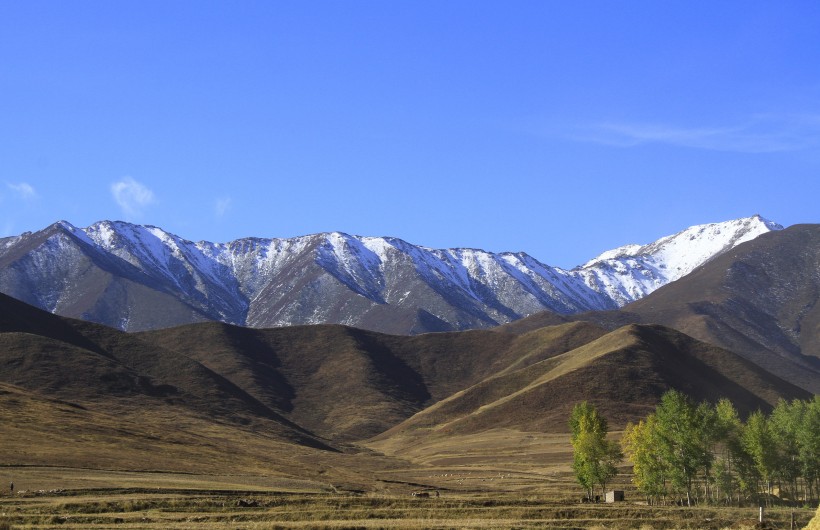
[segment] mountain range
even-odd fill
[[[565,314],[618,309],[685,275],[740,244],[783,227],[757,216],[732,221],[695,226],[647,245],[627,245],[607,252],[572,270],[549,266],[524,253],[495,253],[473,249],[434,250],[389,237],[359,237],[336,232],[286,239],[245,238],[227,243],[192,242],[158,228],[104,220],[82,229],[62,220],[38,232],[0,239],[0,291],[52,313],[97,322],[129,332],[171,327],[194,322],[213,321],[258,328],[334,323],[394,334],[411,334],[493,327],[544,311]]]
[[[229,271],[260,268],[264,256],[279,274],[257,278],[257,293],[274,292],[273,285],[291,285],[297,303],[327,284],[370,310],[396,311],[387,278],[409,278],[402,289],[415,285],[441,304],[467,300],[466,289],[448,298],[422,279],[437,264],[441,282],[459,279],[486,300],[515,300],[515,296],[483,292],[477,285],[511,285],[524,292],[519,276],[486,275],[524,257],[471,251],[432,251],[393,241],[377,260],[363,253],[387,242],[330,233],[288,241],[246,241],[235,262],[206,259],[191,249],[224,248],[174,239],[152,245],[148,234],[165,234],[156,228],[105,222],[83,230],[59,223],[43,231],[0,240],[3,285],[16,296],[0,295],[0,444],[4,449],[1,465],[35,465],[198,472],[258,472],[338,484],[374,484],[373,469],[402,468],[402,459],[444,459],[469,439],[493,451],[524,442],[534,433],[566,433],[571,406],[582,400],[593,402],[615,430],[650,413],[664,392],[676,388],[697,401],[729,397],[743,416],[759,409],[770,410],[780,399],[807,399],[820,392],[820,225],[796,225],[783,229],[758,217],[725,223],[697,226],[647,246],[618,248],[560,276],[565,286],[581,277],[586,300],[609,300],[592,309],[578,302],[572,311],[544,310],[491,328],[489,320],[454,321],[453,328],[475,321],[488,329],[392,334],[333,323],[256,328],[215,320],[202,308],[236,309],[233,294],[243,283]],[[462,306],[444,305],[455,314],[476,316]],[[115,327],[90,321],[89,314],[119,324]],[[338,316],[355,305],[348,301],[335,306]],[[168,324],[186,315],[194,323]],[[605,293],[627,293],[631,298],[618,299]],[[53,313],[75,313],[83,320]]]

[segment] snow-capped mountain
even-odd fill
[[[646,245],[628,245],[605,252],[582,266],[573,270],[597,291],[604,292],[619,307],[643,297],[657,289],[688,274],[698,267],[739,244],[753,239],[765,232],[784,229],[781,225],[756,216],[731,221],[694,226]]]
[[[781,226],[757,216],[727,222],[696,226],[644,246],[630,245],[606,252],[572,271],[548,266],[523,253],[494,253],[473,249],[430,249],[387,237],[362,237],[333,232],[286,239],[245,238],[227,243],[191,242],[156,227],[104,221],[80,229],[62,220],[41,231],[0,240],[0,291],[54,313],[99,322],[127,330],[142,330],[213,319],[253,327],[324,323],[339,323],[391,333],[411,333],[489,327],[548,309],[563,314],[621,307],[680,277],[735,246]]]

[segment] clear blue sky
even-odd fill
[[[105,218],[157,225],[192,240],[226,241],[244,236],[285,237],[335,230],[362,235],[393,235],[429,247],[475,247],[493,251],[525,251],[547,264],[571,267],[617,245],[647,242],[695,224],[759,214],[786,225],[820,221],[820,1],[686,1],[329,1],[0,1],[0,236],[40,229],[62,218],[82,227]]]

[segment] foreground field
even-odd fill
[[[0,496],[0,529],[154,529],[199,530],[220,529],[247,530],[303,528],[469,529],[482,528],[612,529],[617,530],[790,528],[793,512],[797,529],[805,526],[814,514],[812,509],[771,508],[766,514],[766,526],[757,526],[757,508],[675,507],[652,507],[630,502],[608,505],[580,504],[565,495],[575,492],[566,475],[558,474],[541,489],[534,488],[536,476],[516,472],[500,473],[483,468],[436,469],[436,474],[425,468],[394,471],[383,478],[384,492],[359,493],[329,490],[316,482],[252,476],[111,472],[61,468],[5,468],[3,474],[12,473],[30,489]],[[429,489],[431,497],[413,497],[408,493],[414,485],[422,489],[431,484],[442,486],[437,490]],[[511,487],[528,491],[493,491],[488,488]],[[60,483],[63,488],[47,488]]]
[[[588,505],[555,503],[541,498],[523,498],[511,495],[458,495],[419,499],[406,496],[248,492],[238,493],[194,491],[158,492],[113,490],[106,492],[49,493],[0,501],[0,528],[27,528],[120,529],[124,528],[198,530],[217,529],[346,528],[434,529],[491,528],[606,529],[737,529],[756,528],[756,509],[653,507],[634,505]],[[768,511],[766,528],[790,528],[791,510],[774,510]],[[796,528],[802,528],[812,516],[812,510],[804,509],[795,513]]]

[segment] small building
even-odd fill
[[[624,490],[614,490],[606,492],[605,498],[605,502],[608,503],[620,502],[624,501]]]

